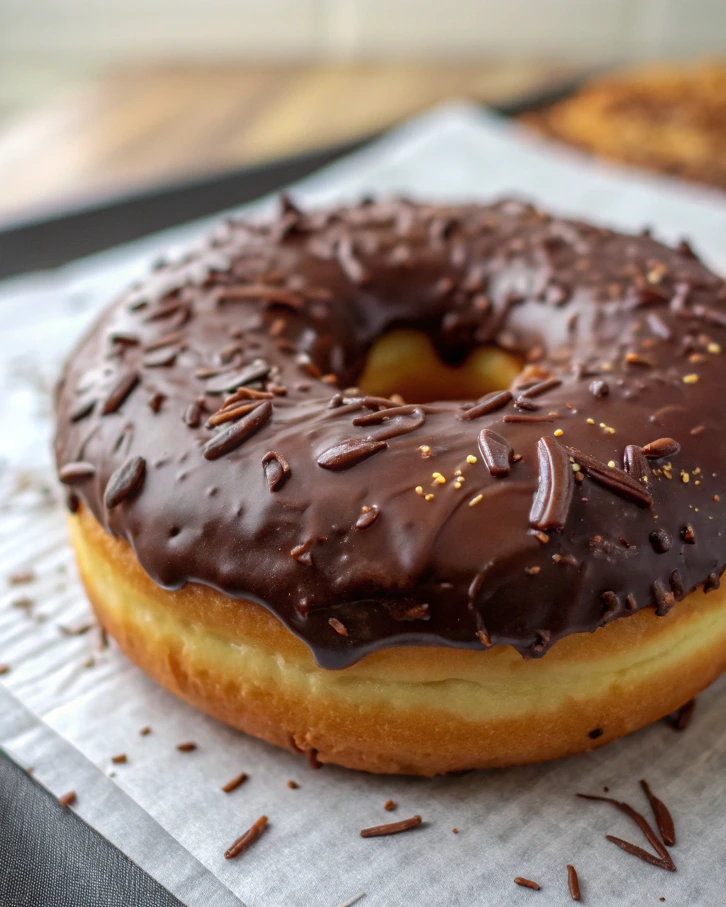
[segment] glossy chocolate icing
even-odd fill
[[[167,589],[195,581],[261,603],[310,646],[320,666],[339,669],[380,647],[409,644],[472,648],[509,643],[526,656],[540,656],[557,640],[653,605],[660,615],[700,583],[713,589],[724,566],[723,458],[726,319],[725,284],[700,264],[686,244],[671,251],[648,236],[633,237],[551,217],[523,203],[506,201],[491,206],[431,207],[401,201],[372,203],[330,212],[304,214],[286,199],[278,217],[261,225],[232,219],[176,263],[164,263],[114,304],[68,362],[58,395],[57,459],[75,493],[110,533],[128,540],[147,574]],[[521,354],[530,363],[511,393],[471,410],[472,401],[448,401],[405,407],[351,390],[374,340],[393,327],[427,330],[444,360],[458,362],[475,346],[491,342]],[[218,413],[230,393],[237,399]]]

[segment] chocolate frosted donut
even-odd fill
[[[436,771],[525,761],[583,750],[653,720],[691,697],[726,667],[726,612],[718,587],[724,564],[722,488],[725,287],[683,243],[673,251],[645,235],[634,237],[552,217],[512,200],[491,206],[431,207],[397,200],[308,215],[285,199],[279,217],[261,224],[231,219],[177,263],[164,263],[115,303],[70,359],[59,390],[56,450],[60,476],[71,488],[73,536],[86,586],[100,618],[134,659],[165,685],[223,720],[268,739],[318,753],[318,759],[381,771]],[[396,396],[400,371],[463,375],[432,360],[406,363],[405,339],[418,331],[451,368],[481,348],[518,371],[477,399],[453,399],[447,380],[424,402]],[[393,332],[404,332],[392,368],[376,367],[377,343]],[[427,738],[434,719],[451,737],[440,744]],[[400,739],[371,730],[383,721]],[[532,719],[535,699],[543,722]]]

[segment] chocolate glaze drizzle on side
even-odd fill
[[[231,219],[178,262],[164,263],[117,301],[71,357],[58,392],[57,462],[64,478],[109,532],[129,541],[147,574],[167,589],[195,581],[261,603],[310,646],[323,668],[344,668],[372,650],[395,645],[441,645],[474,649],[509,643],[526,656],[539,657],[559,639],[654,605],[662,615],[698,585],[715,588],[724,566],[723,389],[726,384],[726,288],[692,255],[665,247],[647,236],[633,237],[551,217],[521,202],[445,208],[394,200],[321,213],[302,213],[286,198],[280,216],[262,225]],[[446,361],[455,363],[480,344],[493,343],[522,355],[529,365],[512,390],[475,401],[447,401],[416,405],[366,395],[353,388],[371,344],[389,328],[423,328]]]

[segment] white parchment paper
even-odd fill
[[[369,776],[331,767],[313,773],[305,760],[229,730],[170,697],[124,659],[113,644],[101,651],[95,631],[67,636],[90,616],[65,537],[64,515],[51,467],[51,387],[72,344],[116,291],[144,270],[159,251],[197,235],[207,222],[181,228],[45,273],[0,284],[0,661],[12,669],[0,678],[0,743],[56,794],[77,790],[77,812],[188,904],[214,907],[242,902],[250,907],[336,907],[358,897],[366,907],[409,905],[521,905],[533,897],[539,906],[569,904],[565,865],[573,862],[580,874],[584,903],[602,905],[679,904],[708,906],[726,904],[726,731],[723,721],[726,681],[701,695],[692,725],[681,735],[662,722],[594,753],[545,765],[431,780]],[[658,236],[672,242],[685,235],[714,268],[726,273],[726,195],[586,160],[465,105],[447,105],[403,127],[371,147],[305,181],[298,192],[306,202],[323,203],[375,191],[398,192],[429,199],[489,199],[507,194],[533,199],[552,210],[631,231],[650,224]],[[607,832],[643,844],[628,820],[607,806],[575,800],[574,792],[610,793],[649,813],[637,781],[645,776],[675,816],[679,844],[672,851],[678,870],[674,875],[642,863],[603,840]],[[224,861],[223,850],[262,813],[270,817],[269,828],[254,848],[238,860]],[[360,828],[420,813],[425,826],[403,836],[365,840],[358,837]],[[243,770],[250,779],[230,796],[219,787]],[[517,874],[537,880],[543,890],[531,893],[512,884]],[[11,577],[31,567],[32,580],[12,585]],[[198,750],[183,755],[175,744],[196,741]],[[399,804],[395,814],[382,810],[389,797]],[[111,756],[127,753],[127,764],[113,765]]]

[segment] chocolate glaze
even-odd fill
[[[169,590],[194,581],[261,603],[310,646],[320,666],[338,669],[381,647],[410,644],[476,648],[508,643],[527,656],[540,656],[559,639],[654,605],[660,614],[724,567],[723,389],[726,385],[726,291],[723,283],[687,252],[669,249],[647,236],[633,237],[555,218],[517,201],[463,208],[418,206],[405,201],[370,203],[339,211],[303,214],[285,199],[280,216],[261,225],[231,219],[177,263],[160,263],[151,276],[116,302],[71,357],[58,392],[58,468],[80,461],[95,468],[71,469],[73,490],[110,533],[128,540],[147,574]],[[495,343],[530,361],[513,392],[468,418],[473,401],[445,401],[408,407],[351,391],[373,341],[392,327],[424,328],[445,360],[455,363],[480,344]],[[145,461],[143,479],[111,510],[103,504],[109,478],[134,457]],[[671,537],[671,546],[651,544],[654,531]],[[655,460],[653,450],[677,451]],[[220,414],[228,393],[236,398]]]

